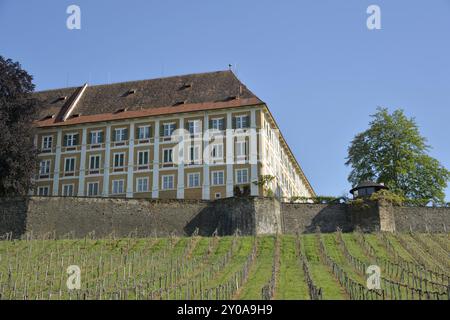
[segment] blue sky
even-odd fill
[[[377,106],[405,109],[407,115],[415,117],[421,131],[433,148],[429,153],[450,169],[450,36],[450,0],[417,1],[345,0],[225,1],[200,0],[182,1],[99,1],[36,1],[0,0],[0,54],[18,61],[33,75],[38,90],[77,85],[87,82],[96,84],[227,69],[229,63],[233,64],[236,74],[250,89],[268,104],[288,142],[317,193],[325,195],[343,195],[350,187],[346,177],[351,169],[344,165],[348,145],[355,134],[365,129]],[[71,3],[81,7],[81,30],[66,29],[66,9]],[[368,30],[366,9],[371,3],[381,7],[381,30]],[[446,197],[450,200],[450,188]]]

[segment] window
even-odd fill
[[[248,169],[237,169],[236,172],[236,184],[241,184],[248,183]]]
[[[195,187],[199,187],[200,185],[200,173],[189,173],[188,176],[188,187],[192,188]]]
[[[173,150],[171,149],[163,149],[163,163],[172,163],[173,159],[172,161],[172,156]]]
[[[200,120],[191,120],[193,121],[188,121],[188,125],[189,133],[192,134],[196,134],[200,133]]]
[[[101,144],[103,141],[103,134],[101,130],[90,131],[90,144]]]
[[[139,126],[138,129],[138,139],[146,139],[150,138],[150,126]]]
[[[224,183],[224,171],[212,171],[212,184],[215,185],[223,185]]]
[[[121,142],[127,140],[127,128],[118,128],[114,130],[115,133],[114,138],[116,142]]]
[[[88,185],[88,196],[95,196],[99,194],[99,182],[89,182]]]
[[[246,141],[237,141],[236,144],[236,156],[242,158],[246,156],[247,152],[247,145]]]
[[[190,163],[199,163],[200,155],[200,146],[191,146],[189,150],[189,157]]]
[[[63,187],[63,196],[73,196],[74,194],[74,184],[65,184],[61,187]]]
[[[224,130],[224,119],[222,118],[216,118],[211,120],[211,128],[217,130]]]
[[[51,161],[49,160],[43,160],[41,161],[40,162],[40,169],[39,171],[41,176],[44,176],[49,175],[50,171],[50,165]]]
[[[138,151],[138,166],[147,166],[149,163],[149,151]]]
[[[74,174],[75,170],[75,163],[76,159],[72,157],[73,158],[65,158],[65,160],[64,171],[66,175],[69,174]]]
[[[45,151],[51,150],[52,146],[52,142],[53,138],[52,136],[44,136],[42,139],[42,150]]]
[[[125,164],[124,162],[125,158],[125,153],[123,152],[119,153],[114,153],[114,168],[123,168]]]
[[[213,144],[212,146],[211,153],[211,157],[214,159],[222,159],[223,157],[223,144]]]
[[[162,178],[162,189],[165,190],[169,190],[174,188],[174,175],[163,175]]]
[[[91,155],[89,159],[89,165],[90,173],[99,173],[101,157],[100,155]]]
[[[41,196],[49,196],[49,186],[40,186],[42,187],[38,187],[38,195]]]
[[[77,145],[77,140],[78,134],[74,133],[69,133],[71,134],[66,134],[64,137],[64,146],[69,147],[71,147]]]
[[[248,116],[244,115],[240,116],[236,116],[235,119],[235,128],[238,129],[248,128]]]
[[[140,177],[142,178],[137,178],[137,192],[147,192],[149,189],[148,185],[149,181],[149,178],[147,177]]]
[[[164,123],[163,126],[163,136],[167,137],[172,135],[172,134],[175,129],[175,123]]]
[[[112,194],[120,194],[124,193],[124,180],[122,179],[120,180],[112,180],[113,186]]]

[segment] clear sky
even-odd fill
[[[355,134],[365,129],[377,106],[384,106],[390,109],[403,108],[407,115],[415,117],[421,131],[432,147],[431,154],[450,169],[450,0],[419,1],[415,0],[283,0],[234,0],[94,1],[71,0],[43,1],[0,0],[0,54],[18,61],[33,75],[38,90],[79,85],[85,82],[96,84],[227,69],[230,62],[238,76],[251,90],[268,104],[290,146],[318,194],[325,195],[343,195],[350,187],[347,178],[350,169],[344,165],[348,145]],[[81,30],[70,30],[66,27],[67,7],[76,3],[81,9]],[[368,30],[366,9],[373,3],[381,8],[381,30]],[[446,198],[450,201],[450,188]]]

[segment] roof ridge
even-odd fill
[[[160,80],[165,79],[179,78],[193,76],[199,76],[208,74],[221,73],[225,73],[230,72],[237,80],[241,82],[231,70],[215,70],[217,71],[202,72],[168,76],[156,78],[150,78],[134,80],[114,82],[112,83],[107,83],[97,84],[93,85],[89,84],[89,88],[94,88],[104,86],[108,86],[122,84],[128,84],[146,81]],[[76,89],[84,85],[79,86],[65,87],[36,91],[33,93],[42,93],[54,91]]]

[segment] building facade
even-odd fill
[[[314,192],[298,163],[278,129],[277,125],[266,104],[257,97],[241,83],[231,71],[216,72],[112,84],[60,89],[38,92],[34,95],[41,103],[39,118],[35,123],[37,130],[34,142],[39,149],[39,166],[34,194],[44,196],[76,196],[146,198],[201,199],[209,200],[243,194],[263,197],[269,189],[280,198],[289,198],[295,196],[312,197]],[[260,182],[265,175],[275,177],[264,187]]]

